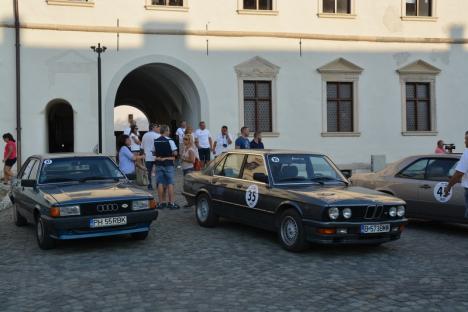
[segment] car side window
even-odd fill
[[[226,157],[223,158],[223,159],[219,161],[213,172],[213,174],[218,176],[222,175],[222,172]]]
[[[425,178],[426,168],[428,163],[428,159],[420,159],[407,167],[397,174],[397,177],[411,179],[424,180]]]
[[[38,160],[33,160],[34,163],[32,167],[31,171],[29,175],[28,180],[37,180],[38,172],[39,167],[40,163]]]
[[[243,178],[245,180],[254,181],[253,177],[255,173],[261,173],[266,174],[266,170],[264,160],[262,156],[260,155],[248,155],[244,166],[242,179]]]
[[[228,154],[230,155],[227,155],[222,171],[217,175],[233,178],[239,178],[244,159],[245,156],[241,154]]]
[[[30,174],[35,161],[37,160],[33,159],[29,159],[27,163],[26,162],[25,167],[21,174],[20,179],[24,179],[24,180],[28,179],[28,178]]]
[[[448,181],[451,175],[453,175],[453,170],[457,162],[457,159],[439,158],[435,158],[429,160],[426,171],[426,179],[432,181]]]

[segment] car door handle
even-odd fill
[[[420,188],[425,189],[430,189],[431,187],[431,186],[426,184],[421,186],[420,187]]]
[[[241,189],[243,186],[243,184],[237,184],[237,188]]]

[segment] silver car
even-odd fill
[[[375,173],[355,174],[349,179],[354,186],[361,186],[377,190],[400,198],[406,201],[407,205],[406,215],[410,218],[418,218],[459,223],[468,223],[468,219],[464,219],[465,205],[463,187],[459,184],[454,187],[451,194],[447,197],[443,196],[444,189],[450,177],[454,174],[456,165],[460,159],[461,154],[442,154],[438,155],[421,155],[408,157],[389,165],[381,171]]]

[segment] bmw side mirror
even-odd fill
[[[352,170],[340,170],[343,175],[346,179],[350,179],[352,175]]]
[[[254,173],[253,178],[256,181],[268,184],[269,183],[268,176],[263,173]]]
[[[37,186],[35,185],[37,185],[35,180],[22,180],[21,182],[21,186],[24,187],[28,187],[33,188]]]

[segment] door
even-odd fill
[[[222,160],[219,165],[215,168],[212,180],[212,197],[216,205],[215,211],[216,209],[219,215],[238,219],[237,210],[234,209],[237,204],[238,200],[237,198],[241,195],[242,180],[240,178],[241,171],[245,157],[245,154],[230,153],[226,155],[224,162]]]
[[[420,187],[419,194],[419,199],[420,205],[424,210],[424,214],[432,218],[441,220],[452,219],[463,219],[465,210],[463,198],[463,188],[458,185],[453,189],[452,195],[448,200],[442,196],[445,185],[454,173],[458,159],[450,158],[433,158],[428,160],[428,164],[426,170],[426,179]]]
[[[71,105],[65,102],[52,103],[48,111],[48,127],[49,149],[49,153],[53,153],[74,152],[74,115]]]
[[[20,214],[25,217],[29,218],[26,210],[27,202],[25,191],[26,188],[21,186],[21,180],[28,180],[35,163],[39,161],[33,158],[29,158],[25,163],[21,169],[18,175],[18,180],[17,178],[16,183],[14,186],[14,196],[17,209]]]
[[[426,183],[425,178],[426,169],[429,159],[424,158],[415,161],[397,174],[389,186],[389,188],[393,191],[395,196],[405,200],[407,204],[407,215],[410,217],[419,217],[424,216],[427,211],[419,201],[419,192]]]
[[[273,202],[273,198],[268,184],[254,180],[254,173],[261,173],[267,175],[267,172],[263,155],[256,155],[252,154],[247,156],[243,169],[242,178],[243,182],[240,195],[237,199],[238,206],[237,208],[244,222],[249,224],[268,229],[274,228],[274,215],[277,204]]]
[[[27,218],[30,222],[34,222],[34,209],[37,204],[37,199],[38,189],[35,187],[23,187],[23,211],[26,212],[22,215]],[[34,158],[32,166],[31,171],[27,179],[29,180],[33,180],[37,182],[38,175],[38,171],[40,166],[40,161]]]

